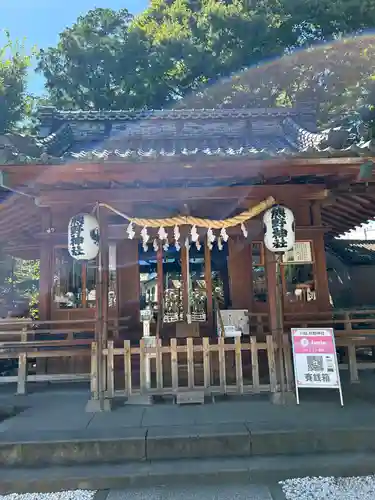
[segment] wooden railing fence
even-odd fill
[[[275,346],[271,336],[267,336],[265,342],[260,342],[253,336],[247,342],[237,338],[227,343],[224,338],[211,339],[207,338],[197,339],[187,338],[185,344],[178,344],[176,339],[171,339],[169,345],[163,345],[159,339],[152,348],[142,339],[139,347],[131,347],[129,340],[125,342],[122,348],[114,347],[113,342],[108,342],[108,348],[103,351],[107,361],[107,397],[118,395],[129,397],[136,394],[160,396],[165,395],[173,396],[180,392],[200,390],[208,395],[259,393],[263,391],[276,392]],[[285,335],[285,346],[288,388],[292,388],[293,378],[289,338]],[[97,397],[98,386],[97,382],[96,357],[96,344],[92,343],[92,382],[91,389],[94,397]],[[266,366],[267,373],[260,373],[259,354],[263,352],[267,361]],[[139,378],[135,379],[134,364],[139,366]],[[115,370],[117,357],[122,361],[120,369]],[[149,370],[152,359],[155,363],[154,369]],[[248,363],[244,363],[243,355],[247,355]],[[123,381],[115,380],[118,376],[123,376]],[[247,373],[246,366],[251,368],[251,373]],[[155,377],[149,376],[149,371],[154,373]]]
[[[0,319],[0,368],[4,372],[16,372],[16,374],[0,374],[0,384],[16,382],[17,386],[17,394],[26,394],[27,382],[53,382],[58,381],[65,382],[90,381],[91,346],[95,336],[95,319],[42,321],[35,321],[28,319]],[[114,337],[118,336],[118,331],[127,327],[122,325],[122,319],[127,320],[128,318],[109,320],[109,332]],[[44,367],[36,373],[35,366],[31,368],[31,364],[44,363]],[[3,362],[15,360],[15,365],[8,368]],[[75,360],[79,360],[80,371],[75,371]],[[46,363],[49,363],[47,371]],[[82,371],[83,366],[86,370]]]
[[[128,340],[120,347],[111,340],[104,351],[105,361],[103,375],[108,396],[119,395],[129,396],[133,394],[174,395],[180,391],[199,390],[209,394],[253,393],[275,390],[275,348],[267,328],[267,314],[250,315],[252,337],[231,340],[212,338],[196,339],[188,338],[184,344],[173,338],[168,345],[158,342],[153,347],[141,341],[139,346],[132,346]],[[23,394],[27,391],[27,382],[80,381],[90,381],[92,393],[96,396],[98,390],[94,335],[95,329],[95,320],[36,321],[16,319],[0,320],[0,364],[10,360],[15,362],[14,372],[0,375],[0,383],[17,383],[17,393]],[[358,382],[361,370],[375,370],[375,310],[357,310],[285,315],[285,331],[293,327],[309,327],[326,326],[335,328],[336,343],[340,353],[340,368],[349,372],[351,382]],[[285,333],[284,340],[288,387],[292,387],[293,379],[289,334]],[[117,339],[122,324],[127,318],[109,323],[109,339]],[[39,366],[48,363],[48,370],[35,369],[30,365],[36,362]],[[80,368],[75,370],[75,361]],[[148,367],[151,363],[151,378]]]

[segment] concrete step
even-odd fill
[[[81,431],[37,432],[30,437],[30,433],[10,432],[0,433],[0,467],[17,467],[56,466],[112,463],[139,462],[178,459],[248,457],[287,455],[306,455],[317,453],[375,452],[375,428],[327,428],[264,431],[258,430],[251,431],[243,424],[223,424],[219,425],[154,427],[146,428],[88,429]]]
[[[0,494],[16,492],[45,492],[78,489],[98,490],[153,487],[189,484],[231,483],[248,482],[252,484],[266,484],[276,491],[278,481],[293,477],[316,476],[356,476],[372,474],[375,470],[375,454],[357,453],[339,454],[316,454],[301,456],[290,456],[287,461],[283,456],[221,459],[164,461],[136,463],[65,467],[15,468],[0,469]]]

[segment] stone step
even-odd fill
[[[0,467],[13,467],[54,466],[154,461],[163,460],[207,458],[252,457],[282,455],[307,455],[316,453],[375,452],[375,435],[374,428],[347,428],[327,429],[323,428],[299,430],[250,431],[245,424],[223,424],[217,425],[152,427],[146,428],[87,429],[83,431],[40,432],[36,434],[9,432],[0,433]]]
[[[277,482],[289,478],[311,476],[358,476],[372,474],[375,469],[375,454],[359,453],[341,453],[339,454],[317,454],[288,457],[288,461],[283,456],[220,459],[164,461],[120,464],[110,464],[77,466],[32,468],[0,468],[0,494],[31,492],[47,492],[77,489],[100,490],[134,488],[141,488],[190,484],[208,484],[248,482],[252,484],[264,484],[271,487],[271,491],[277,491]]]

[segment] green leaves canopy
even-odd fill
[[[29,113],[31,104],[26,92],[27,71],[30,65],[32,54],[28,55],[25,50],[23,43],[16,41],[12,43],[9,33],[5,31],[6,41],[4,46],[0,48],[0,134],[8,132],[21,120]]]
[[[230,106],[287,106],[303,101],[315,101],[321,112],[321,120],[324,124],[331,113],[341,113],[354,109],[369,100],[368,92],[372,92],[373,79],[374,39],[370,37],[352,39],[301,52],[292,50],[327,40],[339,39],[375,26],[375,0],[261,0],[256,2],[251,0],[153,0],[145,12],[134,19],[126,10],[96,9],[79,18],[76,23],[61,34],[58,45],[41,52],[38,69],[44,73],[53,103],[60,107],[91,109],[158,108],[168,106],[205,107]]]

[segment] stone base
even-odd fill
[[[92,399],[91,399],[87,402],[85,410],[88,414],[89,413],[110,412],[112,409],[112,400],[108,399],[104,399],[102,408],[100,400]]]
[[[296,397],[294,392],[290,391],[287,391],[283,394],[280,392],[271,393],[270,399],[272,404],[279,405],[295,405],[296,403]]]
[[[177,393],[176,398],[176,404],[180,405],[193,404],[204,404],[205,400],[205,395],[204,391],[200,391],[196,390],[197,391],[182,391]]]
[[[129,396],[125,403],[127,405],[152,405],[153,403],[153,397],[149,395],[133,395]]]

